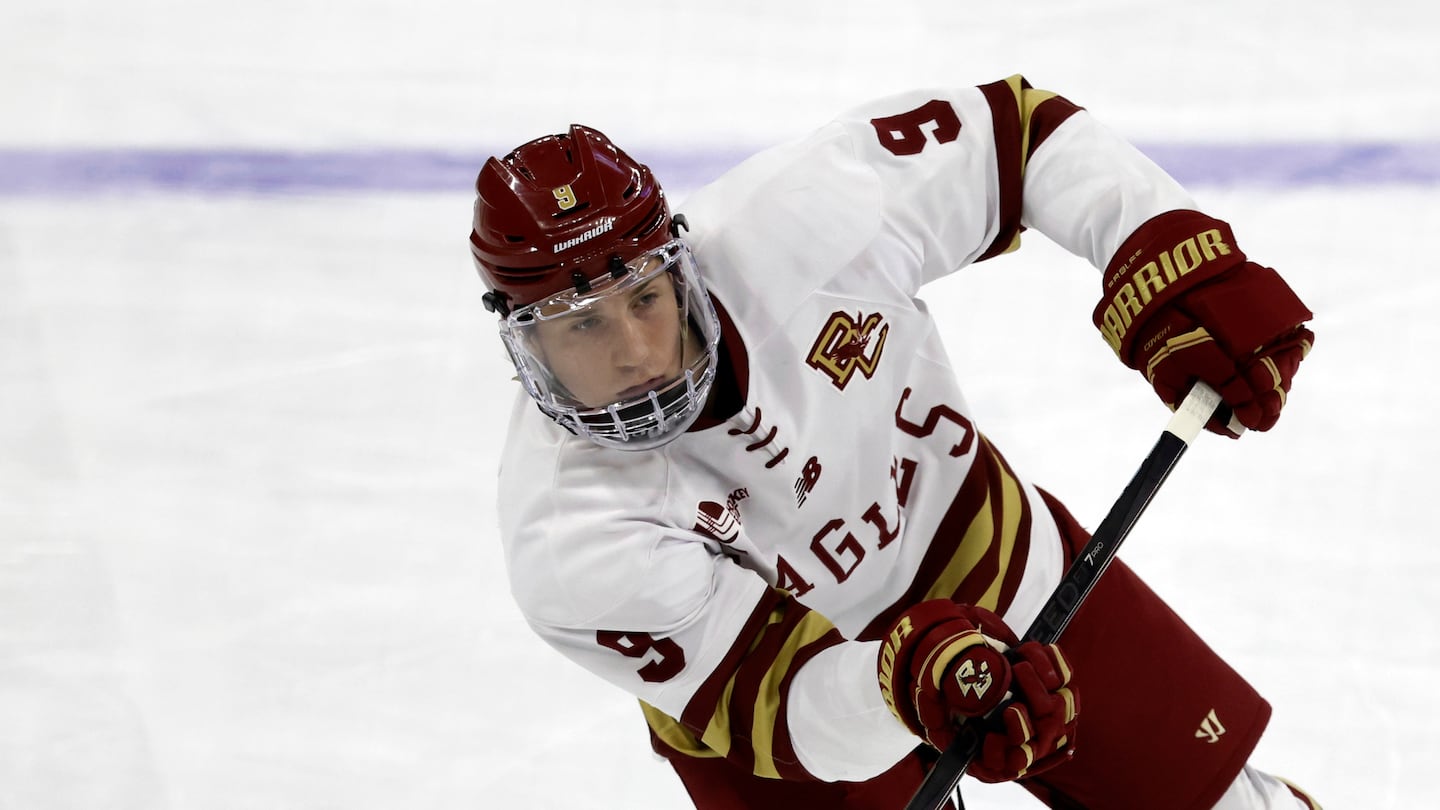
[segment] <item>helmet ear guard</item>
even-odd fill
[[[504,293],[494,290],[490,290],[482,295],[482,301],[487,311],[496,313],[502,318],[506,317],[510,314],[511,310],[508,304],[508,298]]]

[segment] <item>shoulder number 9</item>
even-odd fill
[[[668,681],[680,673],[685,665],[685,656],[682,648],[670,638],[657,638],[647,633],[625,633],[610,631],[596,631],[596,642],[629,658],[648,658],[647,662],[638,669],[638,673],[645,682],[656,683]]]
[[[962,124],[953,106],[946,101],[934,99],[912,110],[896,115],[872,119],[871,124],[875,129],[879,142],[885,149],[898,156],[908,156],[918,154],[926,147],[928,133],[938,143],[948,143],[958,138]]]

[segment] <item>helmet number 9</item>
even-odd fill
[[[629,658],[650,658],[637,672],[645,682],[658,683],[670,680],[680,673],[685,665],[685,656],[682,648],[670,638],[657,638],[647,633],[623,633],[611,631],[596,631],[596,642]]]
[[[578,202],[571,185],[568,184],[552,189],[552,194],[555,198],[559,209],[563,211],[567,211],[575,206]]]

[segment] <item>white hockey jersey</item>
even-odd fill
[[[1100,269],[1136,227],[1160,212],[1194,206],[1179,184],[1073,104],[1015,77],[981,87],[911,92],[854,109],[803,140],[764,151],[690,197],[684,209],[693,251],[722,316],[724,375],[738,410],[721,423],[703,422],[661,449],[639,453],[603,449],[556,426],[519,392],[502,463],[499,496],[501,527],[514,598],[537,633],[563,654],[641,699],[654,734],[668,746],[698,756],[724,756],[762,776],[861,780],[885,770],[918,743],[884,708],[875,677],[876,639],[905,606],[943,596],[997,610],[1018,631],[1029,623],[1060,576],[1063,556],[1056,525],[1035,487],[1016,475],[974,424],[920,290],[926,282],[1018,246],[1021,229],[1034,228]]]

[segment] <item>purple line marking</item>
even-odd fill
[[[0,197],[70,197],[147,191],[204,195],[264,194],[336,194],[366,192],[466,192],[490,151],[467,152],[415,149],[390,149],[359,151],[307,151],[118,148],[112,149],[0,149]],[[1186,186],[1282,188],[1383,185],[1426,186],[1440,184],[1440,142],[1396,142],[1355,143],[1141,144],[1141,149]],[[663,183],[674,188],[695,188],[714,179],[749,155],[744,151],[637,149],[634,154],[651,165]]]
[[[1323,186],[1400,185],[1432,185],[1440,183],[1440,142],[1398,142],[1379,142],[1204,144],[1141,144],[1140,149],[1187,186],[1211,185],[1216,186],[1287,188]]]

